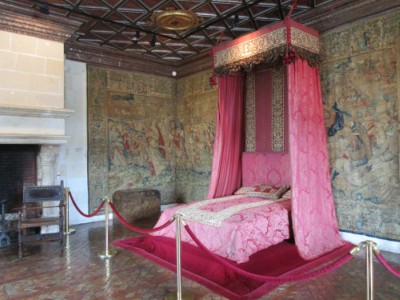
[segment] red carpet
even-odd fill
[[[277,283],[260,282],[236,274],[221,264],[210,259],[210,257],[204,254],[202,250],[187,243],[182,243],[182,275],[205,286],[214,292],[230,299],[256,299],[264,295],[278,286]],[[265,250],[255,253],[248,262],[238,265],[245,270],[254,273],[271,276],[276,276],[286,274],[302,274],[340,257],[349,252],[354,245],[346,243],[345,246],[339,248],[313,261],[305,261],[298,254],[294,244],[287,242],[283,242]],[[138,238],[130,238],[114,242],[113,245],[122,248],[135,252],[173,271],[176,271],[175,260],[176,262],[175,245],[175,240],[169,238],[150,236],[145,236]]]

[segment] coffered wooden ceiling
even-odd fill
[[[42,1],[32,0],[6,0],[1,2],[29,10],[36,14],[35,18],[55,16],[77,21],[81,24],[74,33],[67,41],[66,53],[68,58],[68,52],[86,48],[95,49],[101,52],[116,51],[119,55],[126,56],[140,57],[145,60],[156,61],[169,65],[179,65],[188,61],[194,61],[199,57],[204,57],[214,45],[228,41],[249,33],[284,19],[290,11],[292,0],[210,0],[206,1],[194,0],[136,0],[65,0]],[[292,18],[322,32],[359,18],[394,9],[400,6],[399,1],[387,0],[296,0],[297,4],[291,14]],[[151,21],[152,15],[167,10],[187,10],[195,13],[199,18],[199,25],[188,30],[174,31],[162,29]]]

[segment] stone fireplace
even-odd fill
[[[87,156],[86,65],[77,57],[72,61],[64,58],[69,49],[65,42],[72,37],[81,25],[80,21],[70,20],[55,14],[43,15],[21,6],[17,6],[6,3],[0,1],[0,51],[1,55],[0,72],[0,144],[33,144],[48,147],[58,148],[58,154],[54,164],[50,163],[51,158],[44,158],[50,164],[42,168],[49,173],[53,172],[52,176],[43,177],[40,173],[40,167],[37,175],[38,179],[42,178],[42,184],[48,184],[47,179],[58,182],[58,176],[70,190],[82,211],[89,212],[87,160]],[[104,216],[100,215],[89,219],[82,216],[75,210],[71,208],[69,216],[70,225],[103,220]]]
[[[73,111],[62,108],[50,108],[14,107],[7,105],[0,105],[0,144],[12,146],[12,149],[18,149],[18,146],[25,148],[28,145],[34,146],[31,148],[36,150],[34,177],[30,174],[21,180],[34,185],[52,185],[60,183],[60,177],[57,169],[60,150],[61,146],[66,143],[69,137],[65,134],[65,120]],[[10,208],[21,207],[22,201],[22,186],[20,182],[15,182],[21,190],[16,193],[21,196],[17,201],[19,203],[6,204]],[[18,215],[14,209],[9,209],[6,213],[5,217],[6,221],[17,221]],[[43,215],[48,216],[59,211],[43,210]],[[42,227],[42,233],[54,231],[54,228],[46,228]]]
[[[15,212],[18,208],[22,206],[22,193],[24,184],[37,184],[37,157],[40,149],[38,145],[10,145],[0,144],[0,199],[4,205],[4,210],[6,213]]]
[[[36,162],[36,176],[30,184],[41,185],[52,185],[61,182],[57,171],[60,148],[69,141],[65,131],[66,119],[71,115],[72,111],[64,107],[64,43],[79,26],[80,22],[65,20],[55,16],[51,16],[32,18],[29,10],[11,5],[0,3],[0,51],[2,55],[2,63],[0,69],[0,144],[12,145],[16,147],[20,145],[36,145],[38,150],[35,158]],[[14,220],[16,214],[11,212],[5,216]]]

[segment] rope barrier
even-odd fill
[[[374,251],[375,256],[380,263],[389,271],[394,275],[397,277],[400,277],[400,271],[398,271],[384,258],[382,254],[375,250]]]
[[[343,265],[349,261],[354,257],[353,250],[349,253],[343,256],[332,263],[331,264],[314,271],[309,272],[301,275],[294,275],[272,276],[260,275],[248,272],[228,262],[222,258],[216,255],[206,248],[198,239],[194,234],[187,224],[185,224],[184,227],[190,236],[197,245],[210,256],[237,273],[246,277],[250,278],[264,282],[271,282],[282,283],[294,281],[302,281],[318,277],[323,275]]]
[[[75,201],[71,193],[69,192],[68,194],[71,200],[71,201],[78,212],[83,216],[89,218],[95,216],[102,208],[104,206],[105,200],[103,199],[101,203],[97,209],[96,210],[96,211],[90,214],[86,214],[81,211],[75,202]]]
[[[299,275],[292,275],[270,276],[251,273],[240,268],[213,253],[205,247],[195,235],[188,225],[182,220],[185,229],[196,244],[201,249],[208,255],[236,273],[249,278],[263,282],[285,283],[295,281],[304,281],[324,275],[338,268],[351,260],[360,249],[360,247],[370,247],[378,260],[387,270],[397,277],[400,277],[400,271],[396,270],[383,256],[379,251],[375,244],[370,246],[368,242],[361,243],[360,246],[355,247],[348,253],[339,258],[328,265],[312,271]],[[163,229],[170,225],[175,221],[176,217],[175,215],[164,224],[158,227],[149,229],[144,229],[136,227],[128,223],[119,213],[112,202],[107,201],[112,210],[113,212],[123,224],[130,229],[137,232],[147,234],[155,232]],[[86,217],[92,217],[98,213],[102,208],[107,200],[103,199],[96,211],[90,214],[86,214],[81,211],[77,205],[71,193],[68,190],[68,194],[74,206],[80,214]],[[177,217],[177,221],[181,222],[181,220]],[[373,272],[372,270],[366,272]]]
[[[128,223],[119,213],[116,209],[113,203],[109,201],[107,201],[109,205],[114,213],[123,224],[130,229],[137,232],[142,233],[150,233],[158,231],[163,229],[170,225],[170,224],[174,222],[175,218],[175,216],[170,219],[169,221],[162,225],[156,228],[148,229],[142,229],[134,226]],[[94,212],[90,214],[86,214],[81,211],[77,205],[71,193],[69,191],[68,194],[74,206],[79,213],[84,216],[89,218],[94,216],[101,210],[104,205],[106,201],[103,199],[101,203],[98,208]]]
[[[165,228],[174,222],[175,218],[175,216],[173,217],[168,221],[164,224],[158,227],[149,229],[142,229],[134,226],[128,223],[119,213],[116,209],[113,203],[109,202],[109,204],[112,210],[117,217],[123,224],[124,225],[130,229],[139,233],[152,233],[161,230]]]

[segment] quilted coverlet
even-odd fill
[[[289,222],[290,199],[284,199],[272,200],[256,197],[229,196],[187,204],[180,205],[166,209],[162,214],[155,227],[157,227],[168,221],[176,212],[180,212],[182,217],[199,239],[208,249],[216,254],[239,263],[247,262],[252,254],[281,242],[290,237]],[[153,234],[168,237],[175,238],[175,233],[176,225],[174,223],[166,228]],[[184,229],[182,229],[181,240],[191,244],[196,245]],[[210,220],[213,214],[215,221]],[[201,215],[205,216],[201,221]]]

